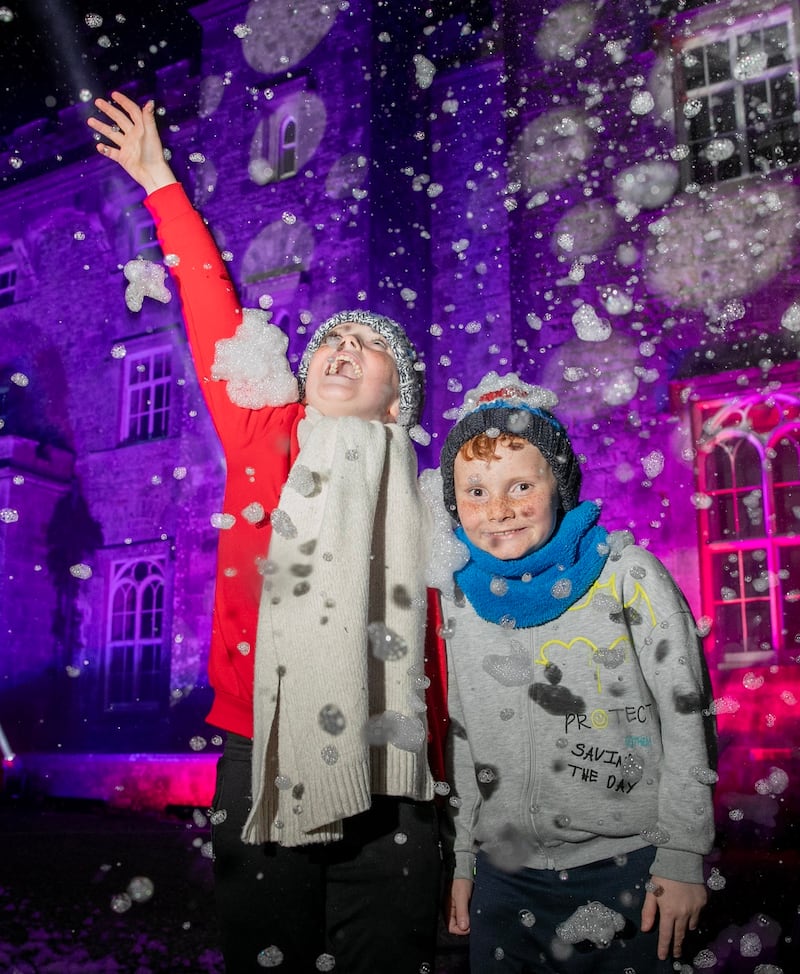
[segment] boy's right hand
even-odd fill
[[[468,879],[453,879],[448,899],[448,932],[457,935],[467,935],[470,931],[469,905],[473,887],[473,882]]]
[[[142,109],[132,100],[120,92],[113,92],[110,101],[101,98],[95,99],[95,106],[111,120],[107,122],[91,117],[87,121],[87,125],[108,141],[98,142],[96,151],[116,162],[137,182],[142,186],[148,195],[157,189],[177,181],[164,156],[163,148],[156,125],[153,100],[148,101]]]

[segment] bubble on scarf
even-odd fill
[[[508,583],[504,578],[495,576],[492,579],[490,583],[489,588],[492,594],[500,597],[505,595],[508,590]]]
[[[259,309],[244,309],[241,323],[232,338],[216,342],[215,358],[211,368],[212,379],[227,382],[227,393],[232,402],[245,408],[256,409],[266,406],[277,406],[298,401],[298,383],[290,369],[286,354],[289,339],[279,328],[269,322],[269,313]]]
[[[83,563],[79,563],[71,566],[69,570],[70,574],[74,577],[83,580],[87,580],[91,578],[93,573],[91,567]]]
[[[215,826],[223,824],[227,819],[227,811],[224,809],[219,809],[211,811],[210,820],[211,824]]]
[[[166,270],[163,265],[140,259],[134,259],[126,263],[123,268],[124,276],[129,283],[125,291],[125,299],[126,305],[130,311],[137,312],[141,310],[145,296],[149,297],[161,303],[168,303],[171,299],[171,294],[165,286]]]
[[[321,728],[327,733],[336,736],[342,733],[345,729],[347,724],[345,716],[339,707],[333,704],[326,704],[320,711],[318,717],[318,721]]]
[[[292,780],[286,775],[280,774],[275,777],[274,782],[277,789],[283,791],[289,791],[292,787]]]
[[[551,589],[551,595],[556,599],[562,599],[567,598],[570,596],[572,589],[572,583],[570,579],[566,578],[561,578],[555,582]]]
[[[115,894],[111,899],[110,905],[113,912],[120,914],[127,912],[132,907],[132,901],[126,892],[119,894]]]
[[[337,763],[339,759],[339,753],[337,748],[332,745],[326,745],[321,750],[321,757],[324,763],[331,766]]]
[[[477,780],[483,784],[490,784],[495,780],[496,776],[494,770],[488,767],[482,767],[477,773]]]
[[[445,781],[436,781],[433,787],[434,789],[434,793],[441,796],[445,796],[449,794],[451,789],[449,784]]]
[[[620,914],[598,901],[592,901],[577,909],[567,920],[557,926],[556,933],[559,938],[569,944],[576,944],[586,939],[596,946],[602,948],[608,947],[616,934],[622,931],[625,925],[625,920]]]
[[[243,641],[237,644],[237,650],[241,655],[246,656],[251,652],[251,646],[247,641]]]
[[[367,627],[367,632],[371,653],[376,659],[386,662],[399,660],[408,654],[408,646],[404,639],[398,634],[381,622],[372,622]]]
[[[520,654],[505,655],[490,654],[484,657],[482,664],[483,670],[503,686],[510,687],[527,685],[532,682],[533,678],[532,668],[529,660]]]
[[[258,502],[252,502],[241,511],[242,516],[249,524],[257,524],[264,520],[265,516],[265,510],[262,504]]]
[[[554,822],[557,828],[568,828],[571,823],[571,817],[565,814],[555,816]]]
[[[315,492],[316,484],[313,472],[309,468],[302,464],[295,463],[292,467],[287,478],[287,482],[292,489],[303,497],[309,497]]]
[[[275,945],[271,945],[260,951],[257,957],[257,962],[260,967],[267,968],[273,968],[283,965],[284,956],[283,952]]]
[[[212,526],[220,530],[229,530],[235,523],[236,519],[234,515],[230,514],[217,512],[212,514],[210,520]]]
[[[656,827],[642,829],[639,834],[647,842],[652,845],[657,846],[666,845],[670,840],[670,834],[662,828]]]
[[[690,770],[692,777],[702,784],[709,785],[715,784],[718,780],[718,774],[712,769],[703,766],[695,765]]]
[[[345,459],[349,461],[357,461],[360,455],[358,449],[354,448],[350,448],[345,451]]]
[[[132,878],[127,887],[127,892],[133,902],[140,903],[146,902],[151,899],[154,894],[155,888],[153,881],[149,878],[144,876],[138,876]]]
[[[599,317],[593,307],[588,304],[584,304],[572,315],[572,321],[577,336],[581,341],[590,342],[601,342],[607,340],[613,332],[609,323]]]
[[[521,909],[518,914],[519,921],[524,927],[529,928],[534,926],[536,922],[536,918],[533,912],[527,909]]]
[[[505,950],[501,947],[496,947],[493,952],[493,959],[500,961],[504,960],[505,956]]]
[[[399,845],[403,845],[407,843],[408,839],[408,835],[403,832],[397,832],[393,837],[395,844]]]
[[[448,804],[453,808],[458,809],[462,807],[463,802],[461,798],[455,795],[451,795],[448,800]]]
[[[285,512],[277,508],[270,513],[270,522],[275,533],[281,537],[288,540],[295,538],[297,535],[297,530],[290,516]]]
[[[511,708],[504,708],[500,710],[499,716],[501,720],[505,722],[512,719],[514,716],[515,711]]]
[[[718,891],[724,889],[726,885],[726,881],[718,869],[713,867],[705,884],[713,891]]]
[[[511,630],[516,628],[516,618],[509,615],[505,615],[500,618],[498,623],[500,627],[507,630]]]
[[[372,716],[369,720],[366,731],[368,743],[372,746],[381,746],[387,744],[391,744],[401,750],[412,752],[418,751],[424,746],[426,739],[426,733],[425,726],[419,718],[409,716],[393,711],[385,711],[384,713]]]
[[[412,692],[408,694],[407,699],[408,709],[413,713],[423,714],[427,709],[425,701],[419,697],[416,693]]]
[[[316,960],[315,965],[318,971],[323,972],[329,972],[335,969],[335,959],[333,955],[326,953],[322,953]]]

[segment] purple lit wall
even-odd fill
[[[134,80],[125,90],[138,99],[155,93],[172,162],[226,253],[245,306],[258,307],[266,294],[290,336],[290,356],[296,362],[315,323],[339,308],[367,306],[403,320],[421,350],[429,377],[421,465],[436,465],[439,445],[465,392],[491,368],[554,388],[584,463],[584,496],[603,501],[606,526],[630,529],[677,577],[698,618],[704,615],[693,401],[704,396],[776,389],[798,400],[797,179],[793,165],[722,183],[715,192],[687,181],[673,84],[681,39],[720,20],[721,5],[707,4],[677,18],[666,5],[564,3],[550,15],[526,0],[421,5],[416,16],[393,4],[311,5],[302,29],[277,10],[266,33],[259,5],[211,0],[193,11],[203,30],[198,72],[185,60],[161,68],[152,84]],[[0,723],[26,774],[42,789],[133,805],[208,804],[218,741],[203,719],[210,701],[205,675],[215,560],[216,528],[224,474],[220,449],[200,396],[181,328],[177,299],[128,310],[122,267],[137,254],[153,258],[140,191],[93,151],[85,119],[92,108],[79,100],[53,117],[5,134],[0,155],[0,272],[14,270],[13,300],[0,307],[0,616]],[[723,743],[722,797],[753,792],[774,766],[796,763],[799,687],[795,648],[735,668],[709,653]],[[114,704],[115,674],[109,670],[109,603],[123,565],[138,562],[160,566],[165,600],[161,683],[147,703]],[[132,361],[166,349],[172,362],[167,436],[132,442],[123,434]],[[288,114],[297,121],[296,175],[274,179],[276,130]]]

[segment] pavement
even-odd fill
[[[35,801],[0,800],[0,974],[158,974],[183,970],[192,974],[223,974],[214,918],[208,821],[198,809],[180,808],[157,814],[115,810],[101,803],[47,799]],[[700,927],[686,947],[680,974],[703,971],[719,974],[795,974],[800,971],[800,855],[797,842],[800,820],[772,795],[767,803],[750,807],[743,800],[721,809],[718,845],[709,860],[710,899]],[[464,942],[442,933],[435,974],[468,974]]]

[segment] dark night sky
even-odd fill
[[[96,96],[136,78],[148,78],[155,69],[185,57],[197,58],[200,47],[200,29],[188,10],[199,0],[163,0],[159,3],[149,3],[145,0],[0,0],[0,135],[36,118],[45,117],[78,100],[81,89],[88,88]],[[102,18],[102,25],[93,26],[97,17]]]

